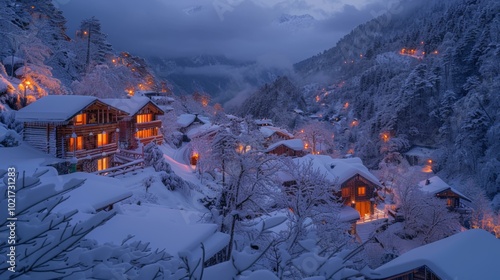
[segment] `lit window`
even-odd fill
[[[342,188],[342,197],[349,197],[350,195],[350,190],[347,186],[346,188]]]
[[[85,125],[86,123],[86,114],[84,113],[80,114],[79,114],[75,116],[75,119],[74,124],[77,125]]]
[[[98,158],[97,165],[98,171],[108,169],[109,167],[109,158],[107,157],[99,159]]]
[[[68,151],[72,152],[76,150],[82,150],[83,148],[83,137],[81,136],[79,136],[75,138],[70,138],[69,140],[68,147]],[[75,141],[76,139],[76,143]]]
[[[153,120],[153,115],[151,114],[141,114],[137,115],[137,123],[141,123],[150,122]]]
[[[366,194],[366,187],[364,186],[360,186],[362,187],[358,187],[357,190],[358,196],[365,196]]]
[[[152,137],[157,135],[156,130],[157,129],[151,128],[147,129],[145,129],[137,131],[136,133],[136,137],[141,139],[144,138]]]
[[[107,133],[102,133],[97,135],[97,146],[101,146],[109,144],[109,138]]]

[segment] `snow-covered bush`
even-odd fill
[[[184,194],[184,195],[188,195],[193,186],[174,173],[169,164],[163,156],[163,152],[159,148],[153,141],[144,147],[144,157],[145,165],[153,167],[156,171],[160,173],[160,177],[161,181],[169,190],[174,191],[178,191]]]
[[[0,247],[3,251],[15,245],[16,262],[14,270],[17,276],[24,275],[29,278],[46,279],[68,276],[82,269],[81,265],[80,254],[74,252],[78,243],[88,233],[114,216],[116,212],[99,212],[88,219],[77,224],[70,223],[71,219],[77,212],[76,210],[64,214],[54,212],[53,209],[65,199],[63,195],[69,191],[78,187],[83,184],[83,180],[73,179],[62,186],[51,184],[40,185],[39,174],[34,176],[17,176],[15,187],[16,202],[15,216],[18,220],[14,223],[16,236],[15,243],[7,242],[12,232],[8,226],[13,222],[7,220],[9,212],[4,210],[0,215],[2,223],[0,229]],[[3,209],[7,209],[8,201],[8,194],[12,194],[12,187],[7,188],[7,175],[12,173],[0,171],[4,180],[0,188],[3,194],[0,204]],[[8,270],[11,266],[6,258],[7,254],[1,254],[0,278],[12,276],[12,271]]]
[[[13,130],[9,129],[6,128],[6,126],[0,123],[0,147],[11,147],[18,146],[21,141],[21,137]]]

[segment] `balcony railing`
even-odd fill
[[[94,149],[88,150],[85,149],[79,150],[72,152],[66,152],[66,158],[71,158],[76,157],[77,159],[81,159],[86,157],[90,157],[92,158],[97,156],[101,156],[103,153],[107,154],[111,154],[116,152],[118,147],[116,143],[113,143],[101,146],[100,146]]]
[[[136,128],[139,130],[151,128],[158,128],[162,126],[162,124],[161,120],[155,120],[150,122],[138,123],[136,124]]]

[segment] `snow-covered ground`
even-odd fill
[[[42,184],[54,184],[58,187],[72,179],[80,179],[85,180],[83,185],[67,193],[68,198],[54,209],[64,214],[74,210],[80,211],[73,218],[72,224],[86,219],[102,208],[114,203],[114,208],[118,211],[117,215],[100,227],[91,232],[87,237],[94,239],[100,243],[113,243],[118,245],[130,235],[134,236],[131,240],[139,240],[143,242],[149,242],[153,249],[165,249],[168,254],[175,255],[180,251],[192,250],[202,242],[208,241],[217,231],[217,225],[203,222],[203,216],[207,211],[197,200],[202,196],[194,191],[190,197],[178,192],[168,190],[161,182],[158,174],[151,168],[138,170],[113,178],[80,172],[64,175],[58,175],[55,169],[45,165],[62,161],[43,153],[23,144],[17,147],[9,148],[0,148],[0,169],[6,169],[11,166],[15,166],[17,171],[31,175],[38,171],[49,169],[40,179]],[[184,179],[199,187],[203,186],[197,178],[194,169],[182,162],[182,150],[177,150],[162,146],[166,159],[171,166],[173,171]],[[143,181],[152,180],[151,185],[147,190]]]

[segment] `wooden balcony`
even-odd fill
[[[161,145],[162,144],[164,139],[162,134],[158,135],[144,138],[139,138],[139,140],[144,146],[152,142],[154,142],[159,145]]]
[[[109,123],[107,124],[90,124],[82,125],[70,126],[66,126],[60,129],[61,134],[66,135],[70,135],[74,132],[78,135],[87,135],[91,133],[95,134],[100,133],[103,131],[116,131],[116,129],[120,127],[118,123]]]
[[[94,149],[88,150],[84,149],[78,150],[74,152],[66,152],[65,158],[71,158],[76,157],[77,159],[81,159],[86,157],[90,157],[91,158],[100,156],[104,153],[108,154],[106,155],[112,154],[116,152],[118,147],[116,143],[113,143],[101,146],[100,146]]]

